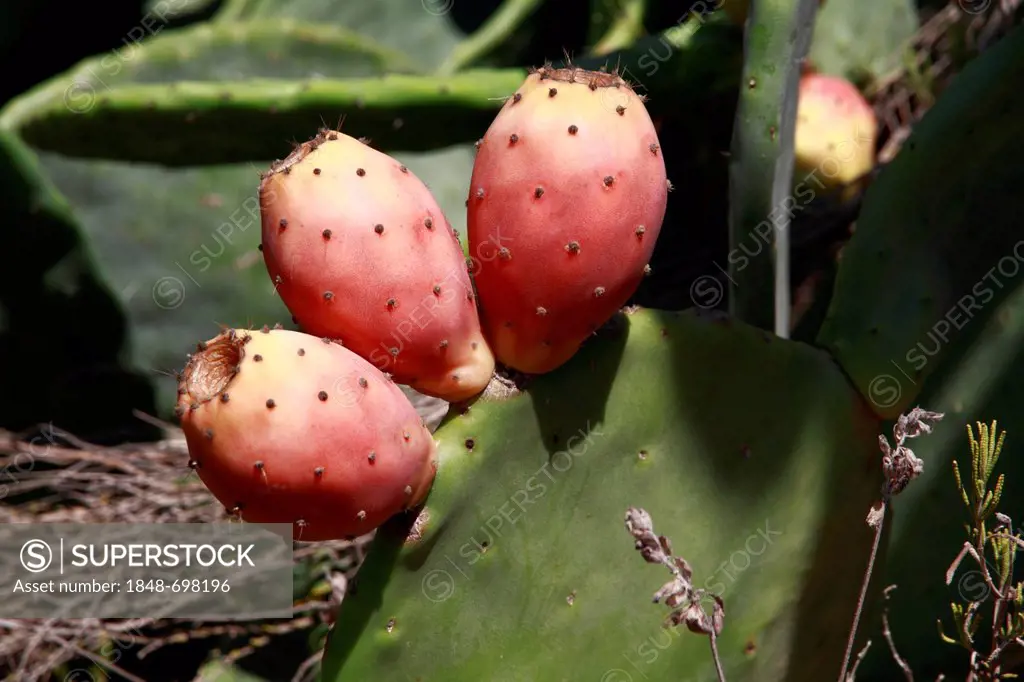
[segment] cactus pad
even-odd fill
[[[711,322],[692,315],[633,309],[617,316],[566,365],[535,380],[521,392],[497,397],[491,391],[436,431],[440,455],[438,476],[421,515],[397,517],[383,526],[340,611],[324,657],[324,680],[589,680],[678,679],[681,670],[712,680],[713,669],[706,638],[660,626],[667,610],[650,602],[668,573],[640,560],[622,523],[628,506],[643,506],[695,570],[694,584],[723,594],[727,618],[718,644],[729,680],[819,680],[833,675],[845,641],[830,634],[847,630],[864,566],[847,560],[862,553],[872,538],[864,519],[880,482],[876,420],[824,353],[734,322]]]
[[[883,170],[865,197],[855,236],[845,248],[829,313],[817,340],[830,350],[880,415],[890,419],[915,403],[926,379],[950,352],[976,335],[1024,274],[1024,246],[1019,219],[1023,204],[1019,186],[1020,159],[1024,153],[1024,93],[1016,85],[1024,76],[1024,29],[1018,29],[965,68],[914,130],[893,162]]]

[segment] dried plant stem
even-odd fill
[[[866,656],[872,643],[870,639],[866,641],[864,646],[858,654],[854,662],[852,669],[849,674],[849,678],[851,682],[855,679],[858,668]]]
[[[914,677],[911,669],[908,663],[900,656],[895,645],[892,635],[888,617],[888,604],[883,609],[882,619],[883,627],[883,634],[889,647],[892,658],[902,670],[908,682],[914,682]],[[888,601],[890,592],[896,588],[896,585],[891,585],[884,589],[884,596],[887,603]]]
[[[850,632],[838,682],[847,682],[847,674],[853,650],[854,643],[867,594],[884,527],[885,513],[888,503],[884,500],[877,517],[877,523],[875,527],[875,536],[863,580]]]
[[[964,546],[953,563],[947,571],[946,578],[946,584],[949,585],[956,571],[963,559],[967,554],[971,555],[979,565],[981,573],[990,592],[999,599],[1005,599],[1002,591],[994,583],[988,570],[988,566],[986,562],[982,557],[984,556],[984,547],[980,552],[969,542],[965,542]]]
[[[726,682],[724,671],[720,659],[717,647],[717,637],[713,631],[709,635],[710,644],[712,655],[715,665],[718,682]]]
[[[895,449],[884,435],[879,435],[878,442],[882,455],[882,468],[884,479],[880,504],[869,510],[866,523],[876,531],[857,603],[838,682],[852,682],[852,677],[846,677],[857,633],[883,532],[886,513],[893,498],[900,493],[924,471],[924,463],[904,444],[906,440],[930,433],[933,428],[932,422],[943,420],[944,414],[925,410],[917,407],[899,416],[892,430]]]
[[[291,682],[313,682],[316,678],[317,666],[320,662],[322,657],[322,652],[318,651],[303,662],[293,677]]]
[[[647,563],[664,565],[672,573],[673,578],[655,593],[653,601],[657,604],[663,600],[673,610],[666,621],[674,627],[684,623],[691,632],[705,634],[709,637],[712,655],[715,665],[718,682],[725,682],[725,676],[717,649],[717,636],[722,632],[725,617],[724,602],[719,594],[701,589],[695,589],[692,584],[692,568],[684,557],[672,555],[671,544],[667,537],[658,535],[654,532],[652,519],[646,511],[640,508],[629,507],[625,519],[626,528],[635,541],[634,547]],[[708,596],[713,600],[712,615],[708,615],[700,602]]]

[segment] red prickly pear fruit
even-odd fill
[[[494,359],[482,333],[475,296],[462,249],[450,225],[428,188],[405,165],[359,140],[336,131],[322,130],[314,139],[299,146],[287,159],[274,165],[260,183],[263,257],[278,294],[304,332],[340,340],[345,346],[400,382],[428,395],[454,402],[470,398],[484,390],[494,373]]]
[[[576,353],[583,341],[617,312],[637,290],[646,270],[664,219],[669,185],[657,133],[641,97],[618,75],[575,68],[553,69],[547,67],[535,70],[503,106],[480,142],[472,175],[468,208],[468,242],[476,264],[474,275],[485,333],[499,362],[527,374],[544,374],[564,364]]]
[[[802,76],[800,81],[794,147],[795,153],[794,184],[811,183],[828,190],[845,187],[844,195],[847,199],[859,191],[853,183],[871,170],[875,164],[878,123],[872,107],[853,84],[840,77],[811,72]],[[812,174],[816,180],[807,179]]]
[[[228,330],[200,345],[181,374],[177,409],[194,469],[211,493],[230,511],[253,523],[292,523],[296,540],[315,541],[358,536],[374,530],[390,517],[424,501],[436,472],[436,443],[402,390],[369,362],[337,344],[299,332],[266,328],[262,331]]]

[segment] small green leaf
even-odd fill
[[[953,459],[952,465],[956,484],[961,494],[963,502],[969,510],[972,506],[967,491],[963,485],[957,461]]]
[[[951,638],[945,634],[943,628],[941,618],[936,620],[938,632],[941,639],[945,642],[949,644],[957,645],[961,645],[961,641]]]
[[[983,509],[982,519],[986,519],[995,513],[1000,502],[1004,483],[1004,477],[1001,473],[997,480],[996,485],[994,490],[988,491]]]

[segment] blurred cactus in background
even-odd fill
[[[96,679],[371,680],[705,680],[815,682],[837,678],[853,622],[857,681],[894,680],[903,658],[921,679],[982,673],[935,632],[953,600],[947,563],[963,546],[951,471],[967,423],[1011,422],[1023,401],[1024,278],[1017,181],[1024,144],[1024,33],[1020,1],[704,0],[672,4],[638,0],[291,0],[161,0],[116,4],[94,30],[83,5],[58,12],[19,0],[0,8],[0,52],[12,66],[0,103],[0,202],[9,217],[0,248],[12,261],[0,274],[0,438],[5,520],[114,520],[131,513],[165,520],[176,504],[193,520],[279,521],[296,524],[295,619],[231,628],[151,621],[133,628],[133,646],[160,642],[157,658],[90,656]],[[76,645],[51,659],[29,623],[7,628],[0,652],[15,680],[62,676],[120,632],[112,622],[58,636]],[[946,416],[916,448],[921,463],[876,535],[866,521],[894,464],[878,439],[919,405]],[[91,462],[135,461],[168,491],[77,477],[73,453],[95,447]],[[1001,518],[1018,519],[1022,467],[1010,443],[1000,462]],[[643,559],[667,567],[668,626],[649,602],[657,579],[624,542],[623,511]],[[1016,582],[1004,537],[999,572],[1004,588]],[[51,446],[21,467],[16,456],[44,436]],[[1006,666],[1022,659],[1007,637]]]

